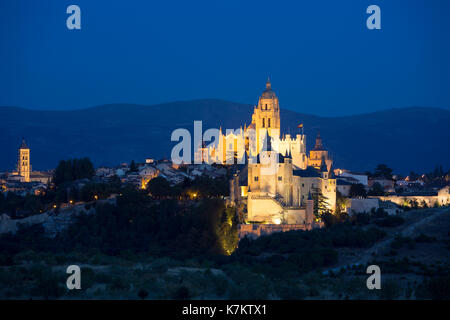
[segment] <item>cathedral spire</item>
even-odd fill
[[[263,151],[269,151],[267,152],[273,151],[272,148],[272,144],[270,134],[269,136],[268,131],[266,131],[263,143],[263,147],[267,148]]]
[[[24,136],[22,139],[22,143],[21,144],[20,149],[28,149],[28,147],[26,143]]]
[[[323,148],[322,140],[320,135],[320,131],[319,129],[316,139],[315,148],[313,149],[318,150],[322,150]]]
[[[321,161],[320,171],[324,172],[328,172],[326,161],[324,156],[322,156]]]

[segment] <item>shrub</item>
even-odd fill
[[[147,298],[149,294],[148,291],[147,291],[144,289],[140,289],[138,292],[139,299],[140,297],[143,300]]]
[[[450,276],[437,276],[427,280],[424,280],[422,284],[419,288],[418,296],[421,298],[430,298],[436,300],[450,300]]]
[[[418,243],[426,243],[435,242],[436,240],[436,238],[428,236],[422,233],[413,240]]]
[[[181,286],[175,291],[173,295],[173,299],[180,300],[186,300],[190,298],[191,296],[190,290],[185,286],[183,286],[185,285]]]
[[[402,217],[396,216],[387,216],[387,217],[379,219],[374,220],[374,222],[377,226],[384,227],[396,227],[404,223],[404,219]]]

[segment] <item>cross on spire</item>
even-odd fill
[[[268,76],[268,79],[266,83],[266,89],[270,90],[271,88],[270,76]]]

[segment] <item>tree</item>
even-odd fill
[[[219,247],[218,249],[222,254],[229,255],[236,249],[239,240],[238,237],[238,232],[237,225],[235,222],[235,207],[227,207],[222,209],[219,213],[218,225],[216,227],[216,233],[218,240]]]
[[[328,198],[323,195],[320,189],[316,188],[313,188],[313,190],[312,197],[314,206],[314,210],[313,212],[316,218],[316,220],[322,219],[322,215],[326,213],[330,213],[331,211],[328,207],[328,201],[327,203]]]
[[[138,292],[138,296],[143,300],[147,298],[149,294],[148,291],[147,291],[144,289],[140,289]]]
[[[173,295],[173,298],[179,300],[185,300],[190,298],[191,296],[189,289],[185,286],[183,285],[176,290]]]
[[[347,203],[347,198],[342,195],[337,189],[336,192],[336,211],[338,212],[342,212],[345,210]]]
[[[3,192],[0,192],[0,212],[4,211],[3,210],[3,207],[5,202],[5,198]]]
[[[151,194],[153,197],[158,198],[163,198],[168,197],[172,195],[172,188],[169,183],[165,178],[159,176],[150,180],[147,185],[147,189]]]
[[[428,205],[426,201],[424,200],[422,200],[421,205],[422,208],[428,208]]]
[[[24,206],[24,210],[28,211],[29,213],[34,214],[39,213],[39,212],[43,207],[43,205],[41,200],[39,197],[32,195],[33,196],[28,196],[25,200]]]
[[[369,190],[368,195],[371,196],[383,196],[385,194],[384,189],[380,183],[377,182],[373,184],[371,189]]]
[[[135,160],[132,160],[130,166],[130,172],[138,172],[138,169],[134,161]]]
[[[89,158],[80,158],[82,159],[77,159],[61,160],[56,168],[54,173],[53,178],[54,183],[58,186],[66,182],[83,179],[91,179],[95,174],[95,170],[93,165]]]
[[[409,175],[409,181],[416,181],[419,177],[419,175],[413,171],[411,171]]]
[[[436,165],[436,166],[432,174],[433,176],[433,178],[438,178],[444,175],[444,173],[442,165]]]
[[[365,198],[367,195],[364,185],[360,183],[356,183],[358,184],[352,184],[350,189],[349,196],[352,198]]]
[[[386,165],[384,164],[378,164],[375,170],[374,176],[378,178],[384,178],[389,180],[392,179],[392,174],[393,170]]]

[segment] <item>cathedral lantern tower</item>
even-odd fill
[[[21,144],[19,148],[17,169],[18,173],[18,174],[24,178],[24,182],[30,182],[31,165],[30,154],[30,150],[25,141],[25,139],[23,139]]]
[[[267,131],[268,135],[276,140],[278,140],[280,136],[280,111],[278,98],[273,90],[272,91],[271,85],[270,78],[268,78],[265,89],[259,99],[258,104],[255,108],[254,113],[252,119],[252,123],[256,132],[260,146],[258,146],[258,150],[260,150],[262,140]]]
[[[324,148],[320,134],[320,132],[318,132],[314,149],[310,150],[310,156],[308,160],[308,165],[311,166],[315,167],[316,169],[321,170],[322,168],[323,163],[325,163],[328,169],[329,172],[330,169],[332,164],[332,160],[327,150]]]

